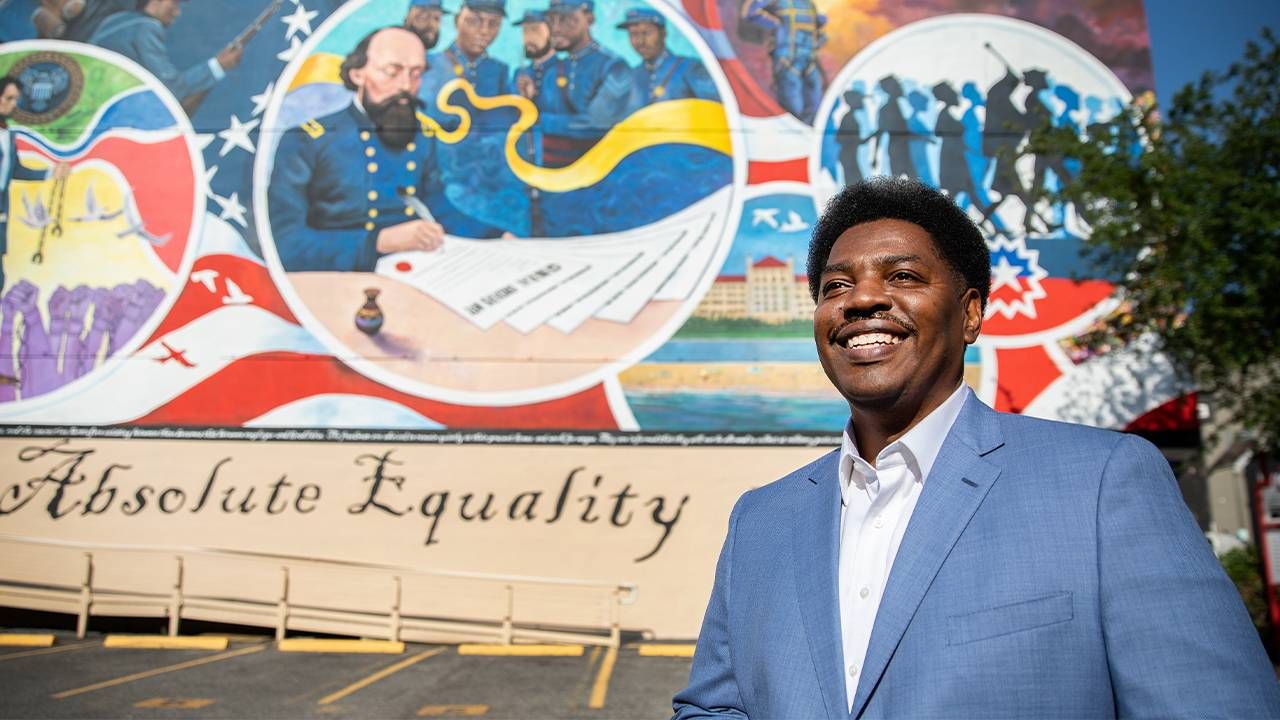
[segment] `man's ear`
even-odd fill
[[[967,288],[961,299],[964,311],[964,339],[966,344],[974,344],[980,334],[984,313],[980,292],[975,288]]]

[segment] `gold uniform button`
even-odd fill
[[[368,141],[372,135],[367,131],[362,131],[360,134],[360,139],[363,141]]]
[[[370,173],[376,173],[378,168],[377,164],[373,162],[369,162],[367,166],[367,171]]]
[[[411,171],[416,170],[417,166],[416,162],[410,161],[406,164],[406,168]]]
[[[413,216],[415,213],[414,209],[410,207],[406,207],[405,210],[405,215],[409,216]]]
[[[368,216],[371,218],[376,218],[378,215],[378,211],[375,207],[368,210]]]
[[[366,231],[373,231],[375,228],[375,224],[372,222],[366,222],[365,227]]]
[[[412,186],[408,186],[404,188],[404,192],[409,195],[416,195],[416,187]]]
[[[368,146],[365,150],[366,156],[372,158],[376,152],[374,148]]]
[[[377,191],[370,190],[367,196],[369,201],[376,201],[379,196]]]
[[[412,142],[410,142],[406,147],[406,151],[412,152],[416,151],[416,144]]]

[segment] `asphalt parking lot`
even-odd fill
[[[105,635],[92,633],[82,641],[67,631],[56,631],[52,648],[0,647],[0,718],[408,718],[431,717],[536,718],[669,718],[671,694],[686,682],[690,664],[687,645],[625,644],[619,649],[585,647],[573,655],[496,656],[463,654],[487,649],[462,646],[407,644],[402,653],[286,652],[268,637],[232,636],[226,650],[140,649],[105,647]],[[560,647],[545,652],[576,652]]]

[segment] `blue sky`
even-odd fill
[[[1264,25],[1280,33],[1280,0],[1224,0],[1220,2],[1207,2],[1203,0],[1145,0],[1158,99],[1162,105],[1167,105],[1176,91],[1184,85],[1197,79],[1206,69],[1223,70],[1241,56],[1246,42],[1258,38]]]

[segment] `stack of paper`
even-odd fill
[[[525,334],[545,324],[567,335],[591,317],[625,324],[631,322],[650,300],[686,300],[704,275],[720,241],[731,191],[727,188],[662,221],[628,231],[586,237],[473,241],[447,235],[441,248],[432,252],[405,252],[384,256],[377,264],[376,273],[405,283],[428,295],[484,330],[501,321]]]

